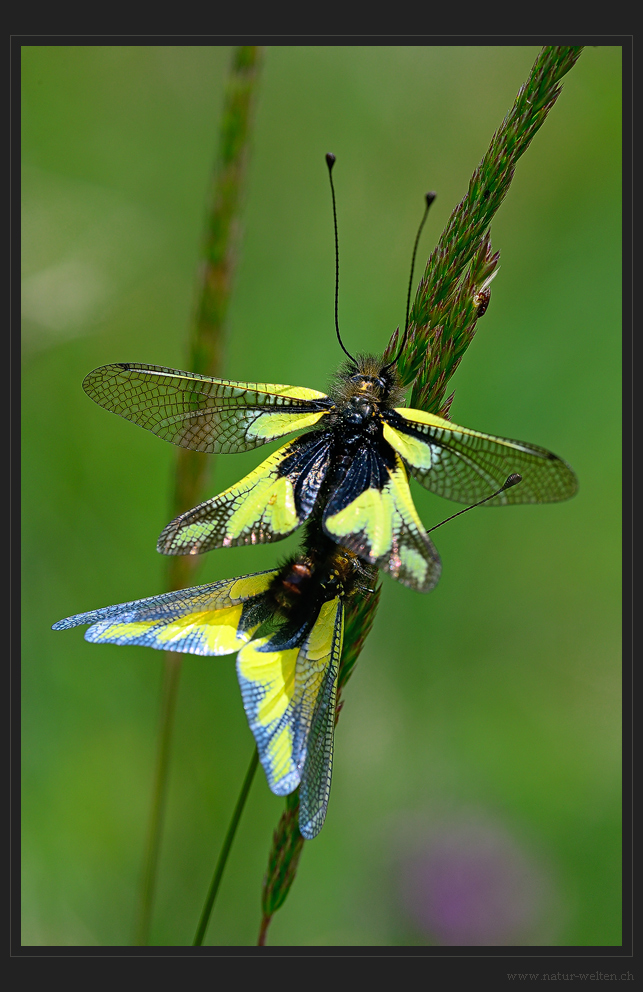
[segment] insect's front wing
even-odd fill
[[[550,451],[529,443],[493,436],[462,427],[426,412],[412,409],[399,408],[384,412],[384,437],[404,459],[414,477],[425,487],[436,494],[460,503],[472,503],[484,498],[500,488],[510,474],[517,473],[523,477],[520,483],[487,501],[484,505],[499,505],[553,502],[567,499],[574,495],[578,487],[577,478],[569,465]]]
[[[171,443],[206,453],[225,453],[246,451],[295,431],[309,428],[334,409],[334,403],[325,394],[309,388],[267,383],[248,383],[210,377],[163,367],[133,363],[120,363],[100,367],[88,374],[83,382],[83,389],[97,404],[139,425]]]

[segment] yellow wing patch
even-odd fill
[[[279,467],[292,450],[293,442],[288,442],[237,483],[215,497],[208,500],[171,521],[160,535],[157,548],[163,554],[198,554],[214,548],[269,542],[284,538],[303,522],[297,512],[293,485],[289,477],[279,475]]]
[[[254,629],[241,632],[238,630],[243,607],[237,606],[212,612],[203,612],[191,613],[175,620],[157,632],[156,639],[160,645],[168,646],[173,641],[179,641],[193,632],[198,632],[206,654],[225,654],[235,652],[248,640]]]
[[[263,728],[283,715],[293,694],[296,662],[299,648],[271,652],[262,650],[272,639],[268,636],[256,640],[241,653],[238,662],[238,674],[245,679],[262,688],[262,699],[257,709],[256,718]]]
[[[278,651],[263,650],[273,640],[271,636],[260,638],[246,645],[239,653],[237,659],[237,672],[244,704],[250,727],[256,741],[260,760],[265,771],[270,789],[277,795],[286,795],[296,787],[300,778],[300,771],[296,766],[293,754],[292,698],[294,693],[296,664],[300,647]]]
[[[327,399],[326,394],[307,387],[294,386],[262,384],[261,386],[256,386],[267,393],[272,393],[289,398],[295,399],[308,400]]]
[[[388,479],[381,488],[371,487],[363,490],[344,507],[335,513],[331,510],[324,520],[324,527],[333,539],[371,561],[400,581],[419,591],[430,591],[438,581],[441,569],[439,557],[419,518],[410,493],[406,471],[400,457],[396,451],[394,467],[387,470]]]
[[[432,462],[432,455],[430,445],[423,439],[404,434],[384,421],[383,430],[384,438],[405,460],[410,465],[425,469],[430,469]]]
[[[393,537],[394,513],[394,503],[392,486],[389,482],[382,491],[372,488],[366,489],[342,510],[326,519],[325,524],[326,529],[337,541],[355,533],[363,533],[369,557],[374,561],[391,550]]]
[[[228,521],[227,534],[223,541],[223,546],[231,546],[245,533],[251,533],[255,526],[273,533],[276,538],[284,536],[296,529],[300,522],[296,512],[294,490],[291,482],[287,477],[275,478],[260,473],[257,477],[257,481],[252,491],[230,516]],[[238,485],[233,491],[236,497],[240,487]]]
[[[107,642],[121,644],[138,644],[178,652],[189,652],[204,655],[223,655],[236,652],[250,639],[257,627],[250,627],[242,631],[239,627],[243,606],[236,606],[219,610],[188,613],[169,622],[155,621],[114,622],[107,625],[89,639],[95,642]]]
[[[261,414],[246,430],[247,438],[260,438],[264,440],[271,440],[297,430],[308,428],[318,422],[326,414],[325,410],[317,413],[307,414],[290,413],[282,412],[274,413],[270,412]]]
[[[402,407],[395,408],[395,412],[405,419],[417,423],[426,424],[424,425],[451,430],[464,430],[451,422],[430,413],[412,408]]]
[[[316,662],[325,661],[331,653],[338,609],[340,601],[336,598],[323,604],[319,612],[317,620],[306,643],[305,652],[307,661],[311,663],[310,671]],[[322,666],[318,671],[323,671],[325,666]]]
[[[266,572],[256,573],[241,577],[232,580],[229,590],[229,599],[233,602],[243,602],[266,591],[278,572],[271,570]]]

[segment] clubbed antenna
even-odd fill
[[[416,236],[413,249],[410,274],[407,296],[406,307],[404,331],[399,349],[395,358],[386,368],[392,367],[398,360],[405,346],[409,323],[410,302],[413,280],[415,262],[420,236],[428,215],[429,210],[437,195],[434,191],[430,191],[425,194],[426,206]]]
[[[473,504],[448,517],[438,524],[427,530],[427,534],[458,516],[476,507],[481,505],[497,496],[504,491],[522,482],[522,476],[518,473],[512,473],[507,478],[504,484],[495,492]]]

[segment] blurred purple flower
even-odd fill
[[[400,864],[401,897],[405,910],[418,929],[440,946],[509,946],[536,944],[551,903],[551,873],[549,868],[526,853],[503,826],[476,817],[446,820],[423,831],[410,845]]]

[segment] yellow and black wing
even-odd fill
[[[323,520],[324,529],[335,541],[376,565],[407,586],[421,592],[428,592],[437,584],[441,570],[440,559],[417,514],[408,485],[407,473],[400,455],[374,446],[364,445],[356,452],[342,481],[331,495],[326,505]]]
[[[258,628],[272,613],[272,607],[262,598],[278,572],[270,570],[172,592],[79,614],[57,622],[52,629],[61,630],[84,624],[90,624],[84,638],[91,642],[143,646],[176,652],[203,655],[223,655],[236,652],[247,643]]]
[[[428,413],[413,409],[399,408],[384,412],[384,439],[401,455],[414,477],[425,487],[438,495],[461,503],[473,503],[500,488],[511,473],[519,473],[522,477],[521,483],[498,494],[484,505],[499,505],[554,502],[568,499],[577,492],[578,480],[569,465],[553,453],[536,445],[486,434],[463,427]]]
[[[289,535],[309,517],[330,464],[332,449],[332,432],[316,431],[287,442],[239,482],[225,491],[177,517],[166,526],[158,539],[157,550],[165,554],[197,554],[216,548],[277,541]]]
[[[314,621],[308,621],[297,631],[282,632],[252,640],[240,650],[237,659],[237,671],[245,710],[271,791],[278,795],[290,794],[301,782],[299,823],[301,834],[309,840],[317,835],[323,825],[329,796],[332,767],[336,688],[343,633],[343,604],[340,596],[323,604]]]
[[[184,447],[208,453],[225,453],[245,451],[292,432],[310,427],[334,409],[333,401],[325,394],[312,389],[281,384],[236,382],[162,367],[132,363],[120,363],[101,367],[88,374],[83,382],[83,389],[97,404],[151,431],[163,439]]]

